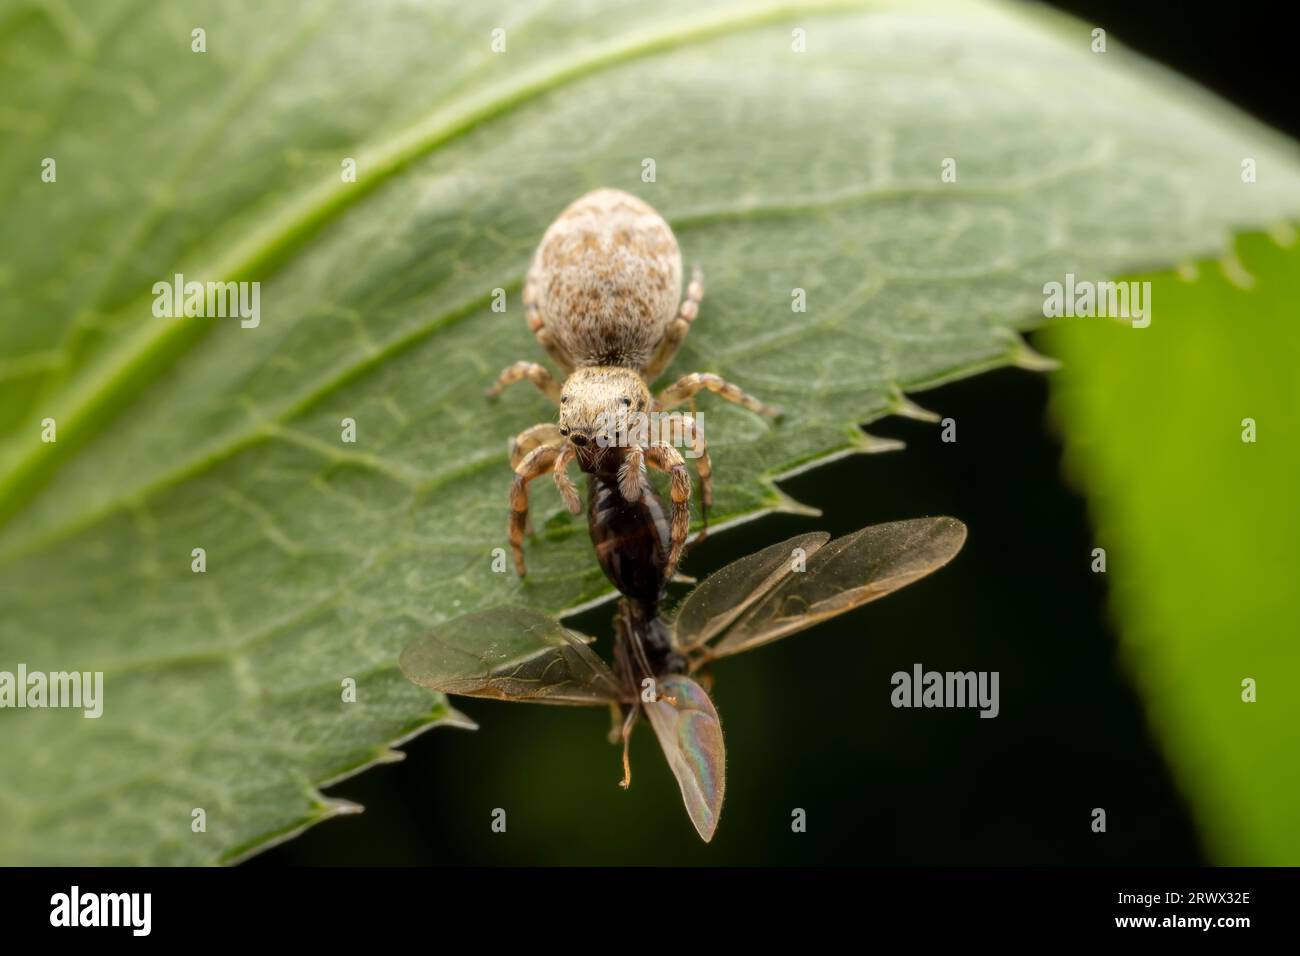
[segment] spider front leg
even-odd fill
[[[567,475],[567,467],[576,457],[575,448],[570,444],[566,443],[558,449],[558,453],[553,466],[555,483],[570,513],[577,516],[583,512],[582,503],[574,485]]]
[[[670,550],[664,580],[670,580],[675,572],[689,532],[690,515],[689,502],[691,487],[690,476],[681,454],[670,445],[655,442],[645,450],[645,459],[648,465],[670,474],[670,495],[672,502],[672,510],[670,538]]]
[[[647,382],[653,382],[669,364],[681,345],[698,313],[703,294],[703,276],[699,266],[694,266],[692,278],[678,314],[670,325],[649,364],[642,372]]]
[[[547,445],[559,446],[564,440],[555,423],[541,423],[524,430],[509,441],[510,466],[512,471],[518,468],[521,461],[536,448]],[[525,536],[531,536],[534,532],[529,518],[525,525]]]
[[[562,446],[542,445],[529,452],[517,466],[510,494],[510,514],[508,534],[518,575],[522,578],[527,574],[522,547],[528,524],[528,482],[553,469],[562,452]]]
[[[645,450],[641,445],[633,444],[626,450],[618,471],[618,481],[620,493],[627,502],[635,502],[640,500],[643,486],[645,465]]]
[[[556,404],[560,404],[561,385],[546,368],[535,362],[522,360],[512,364],[502,371],[493,385],[486,390],[485,395],[489,398],[496,398],[507,386],[526,379],[532,382],[541,391]]]
[[[660,393],[656,400],[658,408],[663,409],[671,408],[694,397],[700,391],[707,390],[718,394],[725,399],[756,413],[773,418],[779,417],[781,413],[777,408],[767,405],[737,386],[712,373],[697,373],[686,375]]]
[[[565,438],[560,434],[558,425],[551,423],[543,423],[529,427],[510,440],[509,444],[510,464],[513,471],[532,449],[545,445],[561,445]]]

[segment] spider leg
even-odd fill
[[[582,503],[574,485],[567,475],[567,466],[576,458],[576,452],[571,444],[566,443],[556,449],[558,453],[553,463],[554,481],[570,513],[576,515],[582,513]]]
[[[689,331],[691,325],[698,313],[703,294],[703,276],[700,268],[695,265],[690,283],[677,315],[671,323],[650,362],[643,371],[643,375],[647,382],[652,382],[660,375],[672,360]]]
[[[537,363],[525,360],[521,360],[514,363],[502,371],[493,385],[486,390],[485,395],[489,398],[496,398],[507,386],[526,379],[530,381],[549,398],[558,405],[560,401],[561,385],[546,368]]]
[[[527,428],[509,441],[510,466],[513,471],[527,455],[536,448],[545,445],[559,445],[564,441],[555,423],[542,423]],[[534,533],[530,517],[525,525],[525,535],[530,536]]]
[[[681,454],[670,445],[655,442],[646,449],[645,458],[648,465],[669,474],[671,479],[670,490],[672,505],[670,552],[664,575],[664,580],[670,580],[675,572],[689,532],[690,517],[689,502],[691,487],[690,476]]]
[[[712,485],[712,467],[706,440],[702,429],[693,415],[684,414],[680,416],[681,426],[681,438],[688,443],[700,482],[701,511],[703,524],[698,540],[703,540],[707,533],[708,523],[708,512],[713,502]]]
[[[656,400],[659,409],[668,409],[690,399],[702,390],[707,390],[718,394],[725,399],[756,413],[773,418],[781,416],[780,410],[766,404],[716,374],[696,372],[686,375],[660,393]]]
[[[552,469],[561,452],[561,446],[543,445],[534,449],[526,455],[516,468],[510,495],[510,513],[508,533],[517,572],[521,578],[527,575],[522,546],[528,524],[528,483]]]
[[[509,444],[510,464],[513,471],[526,455],[534,449],[543,445],[560,445],[563,441],[563,437],[559,432],[558,424],[552,423],[542,423],[529,427],[510,440]]]
[[[645,452],[642,446],[633,443],[627,450],[618,471],[618,482],[620,492],[625,500],[629,502],[639,501],[641,497],[643,484],[643,473],[645,465]]]

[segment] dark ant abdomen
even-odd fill
[[[623,595],[616,618],[617,641],[615,655],[618,668],[633,686],[639,686],[640,676],[662,676],[688,673],[688,661],[673,648],[670,627],[660,613],[660,604],[666,584],[665,573],[670,546],[670,519],[658,494],[647,483],[638,502],[628,502],[619,491],[616,475],[588,474],[589,530],[600,564],[607,578]],[[643,664],[633,659],[643,657]]]
[[[664,577],[670,546],[670,519],[658,495],[647,484],[639,501],[628,503],[619,490],[616,477],[588,474],[588,507],[589,531],[600,564],[607,578],[623,595],[640,603],[651,617],[655,614],[663,590],[667,583]]]

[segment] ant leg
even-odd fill
[[[621,726],[623,718],[619,704],[611,701],[609,705],[611,720],[611,727],[608,735],[608,739],[611,744],[619,743],[621,736]]]
[[[530,381],[549,398],[558,405],[560,401],[561,386],[546,368],[535,362],[520,360],[502,371],[493,385],[486,390],[485,397],[496,398],[507,386],[526,379]]]
[[[626,790],[630,787],[631,777],[629,747],[630,749],[630,736],[640,710],[639,705],[633,705],[630,710],[622,726],[621,734],[623,746],[623,754],[622,758],[624,774],[619,786]]]
[[[686,375],[660,393],[656,401],[659,409],[668,409],[691,398],[701,391],[706,389],[715,393],[727,400],[756,413],[773,418],[779,417],[782,413],[777,408],[767,405],[733,384],[712,373],[697,373]]]
[[[654,691],[655,689],[654,699],[654,703],[665,702],[674,707],[677,705],[677,698],[673,696],[662,693],[659,689],[658,680],[654,678],[651,679],[654,680]]]
[[[690,476],[681,454],[669,444],[653,443],[646,450],[645,455],[648,465],[669,474],[671,479],[670,494],[673,503],[671,523],[670,552],[664,575],[664,580],[670,580],[675,572],[688,535],[690,522],[689,505],[691,486]]]
[[[663,372],[677,352],[698,313],[703,294],[703,276],[699,266],[693,268],[692,278],[678,314],[670,324],[652,359],[643,371],[643,376],[647,382],[651,382]]]
[[[522,578],[527,575],[522,546],[528,523],[528,482],[550,471],[562,452],[560,446],[544,445],[533,449],[516,467],[510,495],[510,514],[508,534],[518,575]]]

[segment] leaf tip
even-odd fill
[[[916,403],[906,396],[902,389],[896,384],[890,384],[889,411],[892,415],[926,422],[937,423],[941,420],[941,415],[925,408]]]
[[[447,704],[445,711],[445,715],[439,720],[439,724],[464,730],[475,731],[479,730],[479,725],[473,720]]]
[[[326,819],[334,817],[359,814],[364,812],[364,806],[355,802],[339,798],[325,798],[321,805],[320,819]]]
[[[1011,350],[1008,357],[1011,365],[1018,368],[1038,372],[1045,372],[1058,370],[1061,366],[1060,361],[1042,354],[1033,349],[1023,338],[1016,336]]]
[[[779,488],[774,488],[775,498],[770,506],[770,510],[777,513],[787,514],[810,517],[821,517],[823,513],[821,509],[805,504],[790,496]]]
[[[869,454],[903,450],[907,444],[902,440],[874,435],[859,427],[855,432],[855,447],[859,452]]]

